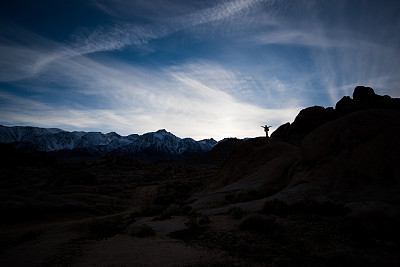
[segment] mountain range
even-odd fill
[[[0,225],[0,266],[31,266],[146,265],[157,250],[160,266],[176,258],[176,265],[193,265],[288,266],[400,266],[399,248],[400,240],[400,99],[376,94],[371,87],[356,86],[352,97],[346,95],[333,107],[312,106],[301,110],[292,123],[283,124],[268,137],[259,137],[243,140],[232,138],[220,141],[181,139],[164,130],[142,135],[121,136],[115,133],[109,134],[77,132],[29,127],[0,127]],[[151,161],[157,157],[182,158],[193,151],[204,151],[212,146],[212,149],[202,154],[195,154],[182,161]],[[76,153],[69,160],[58,160],[66,153]],[[88,160],[78,155],[103,153]],[[125,156],[128,152],[137,157]],[[209,251],[217,252],[211,257]]]
[[[194,153],[202,154],[212,149],[218,143],[213,139],[207,139],[196,141],[190,138],[184,138],[182,139],[163,129],[141,135],[133,134],[126,136],[122,136],[114,132],[104,134],[100,132],[89,132],[77,131],[71,132],[56,128],[45,128],[16,126],[12,127],[0,126],[0,142],[12,144],[14,147],[22,149],[32,149],[40,151],[69,154],[82,154],[94,156],[110,152],[117,153],[122,153],[131,157],[144,160],[169,159],[182,159]]]

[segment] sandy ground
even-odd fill
[[[119,235],[103,241],[88,245],[85,249],[85,255],[77,264],[77,266],[133,266],[193,266],[200,265],[223,264],[224,255],[197,247],[185,245],[182,241],[173,240],[164,236],[159,236],[148,238],[135,238],[125,235]]]
[[[201,266],[232,263],[233,262],[225,252],[213,251],[203,247],[185,244],[183,241],[170,238],[165,236],[171,232],[187,228],[184,217],[174,217],[168,220],[154,221],[149,218],[141,218],[125,229],[123,233],[112,237],[99,240],[83,238],[82,226],[89,221],[88,219],[73,221],[47,224],[17,225],[2,228],[0,235],[3,241],[14,238],[14,245],[3,250],[0,255],[0,266],[121,266]],[[141,238],[129,235],[131,231],[143,224],[148,224],[157,234],[151,237]],[[20,238],[28,233],[38,233],[27,241]]]

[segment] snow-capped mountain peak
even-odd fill
[[[12,127],[0,126],[0,142],[16,144],[19,147],[27,147],[42,151],[59,151],[63,150],[80,151],[84,151],[93,154],[100,154],[110,152],[124,153],[130,155],[139,155],[145,153],[154,155],[159,154],[167,158],[177,158],[189,155],[193,153],[204,153],[212,149],[218,143],[213,139],[205,139],[200,141],[196,141],[190,138],[186,138],[182,139],[163,129],[141,135],[133,134],[126,136],[122,136],[114,132],[103,134],[99,132],[86,132],[78,131],[70,132],[59,129],[54,129],[31,127],[24,127],[18,126]]]
[[[155,137],[161,139],[159,140],[163,140],[166,136],[175,137],[177,137],[172,134],[172,133],[169,132],[164,129],[161,129],[155,132],[150,133],[148,134],[152,134]]]

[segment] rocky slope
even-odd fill
[[[400,198],[399,139],[400,121],[399,100],[375,95],[370,88],[357,87],[352,99],[345,96],[334,108],[312,107],[300,112],[293,124],[284,125],[269,138],[262,137],[246,140],[230,139],[218,144],[209,152],[191,157],[188,161],[140,162],[121,154],[109,153],[90,161],[74,162],[58,161],[50,153],[31,150],[17,150],[9,144],[0,144],[0,208],[2,216],[0,226],[0,266],[85,266],[89,265],[154,266],[199,266],[212,265],[237,266],[400,266],[400,214]],[[56,134],[64,133],[56,129],[51,129]],[[166,139],[162,133],[156,138]]]
[[[295,207],[300,203],[310,202],[317,203],[332,203],[348,207],[355,213],[374,207],[384,214],[398,219],[400,204],[400,135],[400,99],[376,95],[372,89],[367,87],[356,87],[352,98],[345,97],[337,103],[336,108],[313,107],[302,110],[292,124],[286,124],[278,128],[269,139],[262,137],[243,141],[235,147],[222,168],[202,191],[193,197],[192,206],[198,209],[217,207],[220,212],[221,205],[229,204],[226,209],[235,205],[254,210],[259,210],[268,202],[278,201],[289,207]]]

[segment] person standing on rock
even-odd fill
[[[266,137],[268,138],[269,137],[268,134],[269,129],[271,126],[264,125],[266,126],[262,126],[260,127],[264,128],[265,134],[266,132]]]

